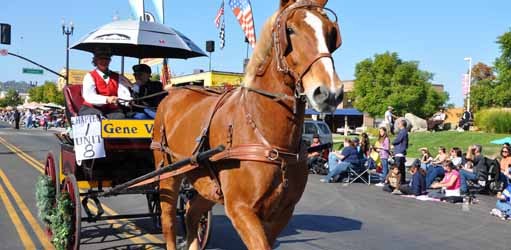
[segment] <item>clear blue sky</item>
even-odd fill
[[[434,82],[444,84],[451,97],[450,101],[458,105],[462,105],[461,86],[461,75],[467,71],[468,65],[462,58],[469,56],[476,62],[491,64],[499,54],[499,48],[495,42],[498,36],[510,30],[511,24],[510,12],[511,8],[511,0],[480,1],[470,0],[453,0],[407,1],[403,0],[385,1],[370,0],[348,1],[332,0],[326,5],[338,13],[344,44],[334,55],[335,63],[339,76],[344,80],[354,79],[354,66],[362,60],[387,51],[397,52],[403,60],[420,61],[420,68],[434,74]],[[12,45],[0,45],[12,52],[20,54],[58,71],[65,66],[65,36],[62,35],[61,24],[63,18],[75,24],[75,31],[71,39],[71,44],[95,28],[112,21],[113,16],[117,14],[120,19],[129,19],[132,14],[127,0],[89,0],[85,1],[65,0],[38,1],[34,0],[24,1],[4,0],[0,6],[0,22],[12,24]],[[246,48],[241,30],[226,2],[226,46],[222,52],[218,48],[218,31],[212,23],[221,0],[165,0],[165,8],[166,24],[182,32],[203,48],[206,40],[216,40],[217,50],[212,56],[213,69],[225,71],[241,71]],[[11,56],[0,57],[0,81],[17,80],[44,82],[46,80],[56,81],[56,76],[46,71],[43,76],[21,74],[23,67],[36,67]],[[277,8],[279,1],[265,0],[252,0],[256,29],[257,33],[263,23]],[[208,69],[208,58],[184,60],[171,60],[172,71],[178,74],[190,73],[194,69]],[[71,50],[70,57],[70,68],[83,69],[92,69],[90,53]],[[111,65],[112,70],[120,70],[120,60],[114,59]],[[131,59],[126,61],[127,72],[136,61]],[[146,9],[152,10],[152,0],[146,0]]]

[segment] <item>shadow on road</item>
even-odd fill
[[[357,220],[336,216],[302,214],[298,214],[293,216],[288,225],[280,235],[274,247],[278,247],[281,243],[296,243],[314,241],[328,236],[321,233],[331,233],[347,231],[361,230],[362,222]],[[208,246],[217,249],[245,249],[244,245],[237,233],[234,229],[230,221],[226,216],[220,215],[214,215],[213,220],[212,235]],[[305,233],[303,231],[315,232],[315,237],[310,237],[310,236],[305,238]],[[289,236],[293,236],[293,239],[281,239]]]
[[[114,224],[104,223],[86,226],[84,228],[82,225],[81,236],[81,245],[90,245],[106,243],[120,241],[128,240],[134,238],[142,236],[148,232],[142,228],[142,230],[134,228],[132,222],[123,222]],[[121,249],[140,249],[138,248],[127,248],[125,247]],[[118,249],[118,247],[110,249]]]
[[[320,215],[298,214],[294,215],[288,225],[281,234],[280,237],[290,236],[302,233],[299,231],[309,231],[325,233],[332,233],[337,232],[348,231],[361,230],[362,222],[357,220],[336,216]]]

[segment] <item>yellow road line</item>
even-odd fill
[[[28,156],[23,155],[24,152],[23,152],[8,142],[6,141],[1,137],[0,138],[0,143],[2,144],[17,155],[19,157],[26,161],[29,165],[33,167],[38,171],[42,173],[44,173],[44,165],[41,164],[43,163],[38,162],[34,159],[27,155]]]
[[[0,138],[0,142],[9,149],[15,153],[21,158],[23,159],[32,166],[42,173],[44,173],[44,166],[43,164],[24,152],[1,137]],[[148,234],[141,236],[147,239],[151,243],[159,244],[164,243],[159,239],[157,237],[150,234]],[[102,206],[105,212],[111,215],[118,215],[118,213],[104,204]],[[128,222],[133,225],[130,229],[134,230],[138,230],[143,231],[127,219],[119,219],[118,221]],[[129,239],[135,243],[147,243],[149,242],[141,241],[135,238]],[[109,222],[115,223],[116,221],[109,220]]]
[[[43,171],[44,169],[44,164],[43,164],[35,159],[33,158],[25,152],[19,148],[12,144],[6,140],[4,138],[0,137],[0,142],[2,142],[10,147],[14,149],[14,151],[22,155],[28,159],[30,161],[38,165],[42,165]]]
[[[3,181],[8,190],[11,194],[15,201],[30,225],[31,225],[40,241],[45,249],[53,249],[52,244],[48,240],[46,235],[28,208],[14,188],[4,172],[0,168],[0,177]]]
[[[28,234],[22,222],[17,214],[4,189],[0,183],[0,197],[5,205],[6,208],[9,216],[14,225],[22,243],[25,249],[36,249],[34,243]]]

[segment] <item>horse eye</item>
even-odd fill
[[[288,27],[287,29],[286,27],[286,31],[288,35],[294,34],[294,30],[292,28]]]

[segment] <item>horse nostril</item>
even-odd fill
[[[329,97],[329,92],[327,88],[323,86],[320,86],[315,89],[313,93],[313,97],[314,101],[318,104],[321,104],[327,101]]]

